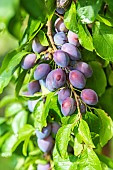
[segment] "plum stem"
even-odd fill
[[[47,35],[51,44],[53,49],[54,49],[55,52],[57,49],[54,43],[52,35],[52,21],[50,19],[47,23],[48,30],[47,31]]]
[[[74,90],[72,85],[70,83],[70,87],[75,97],[75,98],[77,105],[77,106],[79,117],[80,120],[82,117],[82,115],[80,111],[79,102],[79,97],[75,91]]]
[[[64,20],[64,17],[56,12],[55,11],[55,15],[56,15],[63,20]]]

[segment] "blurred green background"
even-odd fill
[[[8,52],[17,47],[18,47],[18,40],[15,38],[18,37],[18,30],[19,24],[17,21],[18,19],[16,18],[15,20],[15,17],[17,13],[19,5],[19,0],[0,0],[0,68],[2,63],[3,59]],[[0,156],[0,170],[13,170],[16,165],[19,170],[19,166],[23,163],[24,160],[22,159],[24,158],[18,157],[14,154],[13,153],[12,157],[6,158],[4,158]],[[104,155],[105,154],[113,159],[113,139],[108,143],[110,144],[106,145],[103,151]],[[7,88],[6,87],[3,93],[0,97],[0,99],[7,94],[11,94],[13,91],[13,84],[12,86],[11,82]],[[0,116],[3,116],[4,109],[0,109]],[[15,37],[12,35],[11,34],[11,33],[15,35]],[[13,29],[13,33],[12,31]],[[16,170],[16,168],[14,169]]]

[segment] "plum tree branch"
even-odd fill
[[[57,49],[54,43],[52,35],[52,21],[50,19],[47,23],[48,30],[47,31],[47,35],[51,44],[53,49],[54,49],[55,52]]]

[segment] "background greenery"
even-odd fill
[[[96,0],[92,1],[88,0],[86,5],[86,1],[79,0],[79,4],[76,12],[74,2],[65,14],[64,19],[66,25],[68,29],[78,32],[79,37],[81,46],[81,52],[84,60],[90,63],[93,69],[94,73],[91,79],[89,79],[87,83],[89,87],[95,90],[99,96],[99,102],[98,106],[106,111],[111,117],[113,120],[113,68],[113,17],[113,2],[109,0],[101,1],[103,0],[98,0],[98,4]],[[54,0],[46,1],[48,2],[44,7],[44,0],[43,0],[41,5],[39,0],[33,2],[29,0],[25,0],[21,1],[17,0],[1,0],[0,3],[0,66],[4,57],[10,51],[20,46],[22,47],[26,44],[30,44],[31,40],[32,40],[47,21],[47,19],[51,18],[54,12],[55,6],[54,7],[55,2]],[[3,153],[5,153],[0,156],[4,156],[13,155],[7,158],[0,157],[0,166],[7,170],[13,170],[13,167],[18,170],[24,162],[26,157],[26,146],[24,147],[23,152],[25,157],[22,156],[22,144],[19,145],[13,154],[9,152],[11,151],[11,146],[7,143],[15,140],[14,136],[7,133],[4,138],[0,138],[0,145],[3,145]],[[0,98],[11,95],[13,96],[15,93],[15,78],[19,77],[16,74],[12,79],[9,72],[9,78],[4,77],[2,85],[0,92],[5,88]],[[0,112],[1,119],[0,120],[0,134],[1,134],[8,130],[9,126],[7,123],[7,125],[1,124],[5,121],[3,117],[4,113],[4,109],[1,107]],[[10,106],[5,110],[5,114],[8,119],[9,114],[15,115],[21,107],[22,106],[17,103],[21,102],[12,97],[12,103],[16,105],[17,110],[13,113],[10,113]],[[113,159],[113,138],[108,145],[106,150],[109,148],[108,156]],[[95,22],[91,31],[94,33],[92,37],[85,24],[90,24],[92,23]],[[27,51],[30,51],[30,46],[28,45],[23,53],[21,53],[21,50],[19,51],[20,61]],[[101,7],[102,1],[103,4],[107,3],[108,7],[105,14]],[[16,120],[13,124],[14,128],[16,127],[17,131],[19,130],[20,126]],[[27,163],[32,162],[32,158],[33,155],[35,160],[35,153],[30,153],[32,154],[27,158],[31,158],[31,160]],[[32,135],[33,127],[26,127],[26,128]],[[16,95],[18,96],[21,87],[17,87],[18,91]],[[17,51],[9,54],[10,58]],[[5,106],[6,99],[0,106]],[[5,142],[5,139],[10,136],[9,141]],[[46,122],[45,123],[37,125],[41,128]],[[58,153],[53,153],[57,155],[56,163],[58,159]],[[70,23],[70,17],[74,21]],[[10,102],[11,98],[7,99],[8,103]],[[32,141],[30,145],[33,151]],[[51,94],[48,98],[48,105]],[[23,138],[20,137],[20,141],[22,142]],[[23,108],[23,112],[27,115],[27,114]],[[65,151],[61,155],[65,156]],[[31,15],[29,19],[28,13]],[[3,66],[7,68],[7,64]],[[109,160],[110,163],[113,164],[113,162]],[[25,116],[24,119],[25,121],[27,116]],[[26,33],[28,36],[26,39]],[[53,99],[54,102],[57,99]],[[27,137],[24,135],[24,139]],[[76,18],[76,13],[77,15],[77,21]],[[38,10],[36,9],[38,5]],[[7,86],[8,82],[10,84]],[[36,157],[37,163],[40,159],[38,161]],[[29,123],[32,125],[32,122]],[[60,149],[62,150],[62,146]],[[32,165],[30,168],[32,169]],[[83,12],[86,11],[86,13]],[[39,155],[40,158],[40,152]]]

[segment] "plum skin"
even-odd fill
[[[75,33],[69,30],[68,33],[67,38],[68,36],[68,42],[76,46],[79,46],[78,35]]]
[[[91,77],[93,73],[93,71],[89,64],[88,64],[84,62],[78,62],[75,67],[75,69],[83,73],[85,76],[87,78]]]
[[[69,63],[70,60],[68,54],[61,50],[58,50],[53,53],[53,58],[56,64],[61,67],[67,67]]]
[[[76,70],[72,70],[71,72],[70,70],[69,77],[70,83],[75,87],[79,89],[83,89],[85,87],[86,81],[85,77],[80,71]]]
[[[54,38],[54,40],[55,44],[60,46],[67,42],[67,37],[65,33],[63,32],[59,32],[55,34],[53,38]]]
[[[59,88],[63,86],[65,84],[66,80],[66,75],[64,71],[60,68],[53,70],[47,75],[46,82],[46,87],[49,89],[47,90],[54,91]]]
[[[26,55],[22,62],[21,67],[26,70],[27,70],[33,67],[35,63],[37,56],[36,58],[36,54],[32,53],[27,55]]]
[[[68,97],[70,97],[71,93],[69,89],[61,89],[58,93],[58,101],[60,105],[61,105],[64,100]]]
[[[34,72],[34,79],[37,80],[45,79],[47,75],[50,71],[51,69],[49,64],[46,64],[42,63],[44,64],[39,64]]]
[[[65,51],[68,55],[69,54],[71,60],[80,60],[81,58],[81,54],[77,47],[70,43],[65,43],[64,45],[63,43],[61,50]]]
[[[37,169],[38,170],[50,170],[50,168],[51,168],[49,163],[45,164],[38,164]]]
[[[56,135],[58,130],[60,127],[60,125],[56,122],[52,122],[51,126],[51,130],[52,134]]]
[[[28,84],[28,92],[32,95],[37,92],[39,92],[41,88],[40,85],[39,81],[34,81],[36,80],[33,81],[29,83]]]
[[[46,46],[42,46],[37,38],[35,38],[32,43],[32,48],[33,52],[41,53],[41,52],[46,50],[47,47]]]
[[[76,109],[76,103],[74,99],[70,97],[67,97],[62,103],[61,107],[61,111],[64,116],[68,116],[74,113]]]
[[[53,138],[50,136],[52,135],[48,136],[47,138],[43,139],[39,139],[37,140],[38,146],[42,152],[43,150],[44,154],[46,152],[50,152],[52,150],[54,143]]]
[[[80,95],[83,102],[89,105],[96,105],[98,101],[98,97],[95,91],[91,89],[85,89],[81,91],[81,95]]]
[[[51,124],[49,124],[45,127],[43,127],[41,132],[38,130],[36,130],[36,135],[38,139],[42,139],[46,138],[50,135],[51,131]]]

